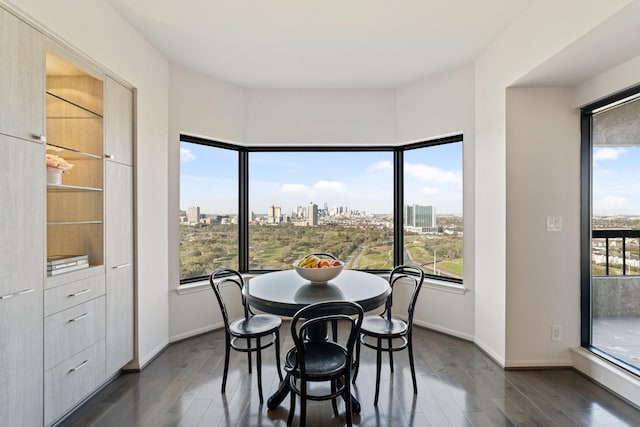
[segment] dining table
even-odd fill
[[[357,270],[344,270],[335,278],[323,283],[313,283],[302,277],[294,270],[283,270],[266,273],[249,278],[243,290],[244,296],[248,304],[253,308],[261,311],[286,317],[292,317],[297,311],[313,303],[338,300],[345,301],[352,301],[360,304],[365,312],[373,310],[383,305],[391,293],[391,289],[387,280],[379,275]],[[290,378],[288,372],[274,394],[267,399],[267,408],[276,409],[289,392]],[[361,406],[357,398],[351,396],[353,413],[360,413]],[[322,331],[315,339],[324,339],[327,331]]]

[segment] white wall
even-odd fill
[[[179,172],[180,168],[179,135],[185,133],[221,140],[240,142],[244,142],[246,90],[242,88],[193,72],[175,64],[170,64],[169,99],[169,140],[168,144],[169,170],[169,257],[170,261],[169,266],[169,336],[171,341],[184,338],[222,326],[222,319],[213,292],[208,286],[188,292],[177,293],[179,282],[179,229],[178,225],[179,201]]]
[[[249,89],[247,93],[246,118],[246,143],[253,144],[331,145],[344,145],[363,144],[368,145],[389,144],[395,141],[395,91],[391,89],[336,89],[332,90],[312,89]]]
[[[534,70],[550,58],[593,29],[630,2],[629,0],[614,0],[606,2],[586,2],[579,0],[558,1],[540,0],[532,4],[476,61],[476,127],[476,307],[476,343],[501,364],[507,364],[507,292],[511,284],[525,278],[530,270],[511,270],[507,281],[507,192],[507,175],[506,104],[506,89],[521,77]],[[519,354],[520,341],[515,343],[509,342],[510,353]],[[531,226],[527,223],[510,222],[509,229]],[[522,322],[535,322],[539,320],[536,316]],[[577,301],[561,301],[566,305],[572,306]],[[510,312],[518,313],[519,307],[509,307]],[[546,250],[533,247],[532,251]],[[599,50],[592,54],[603,55]]]
[[[421,293],[415,313],[416,324],[473,341],[474,327],[475,229],[474,225],[475,197],[475,172],[474,91],[474,64],[469,64],[398,88],[396,92],[396,130],[398,142],[406,142],[450,134],[462,133],[464,140],[463,144],[464,228],[464,287],[469,290],[463,294],[450,292],[425,286]]]
[[[103,0],[68,0],[63,3],[44,0],[18,0],[8,5],[20,10],[32,20],[40,24],[44,31],[55,36],[129,83],[137,89],[137,164],[136,175],[137,191],[136,195],[137,217],[136,221],[137,239],[137,300],[138,344],[136,350],[139,364],[143,365],[168,344],[167,236],[157,230],[167,230],[167,164],[168,62]]]
[[[573,90],[569,88],[512,88],[507,90],[506,107],[506,231],[506,308],[506,367],[554,366],[571,365],[570,348],[580,344],[580,114],[572,106]],[[558,216],[562,218],[562,230],[558,232],[546,231],[546,216]],[[562,329],[562,341],[551,341],[551,325],[560,325]]]

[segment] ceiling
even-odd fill
[[[112,5],[152,44],[171,61],[190,69],[240,86],[252,88],[393,88],[473,61],[533,0],[228,0],[108,0]]]

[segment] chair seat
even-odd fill
[[[407,331],[408,327],[407,323],[402,320],[394,318],[390,319],[390,320],[380,316],[365,316],[362,323],[361,332],[372,337],[387,338],[392,338],[395,336],[403,336]]]
[[[337,375],[345,369],[346,353],[344,348],[331,342],[319,342],[315,343],[305,343],[307,351],[305,362],[306,372],[306,376],[308,380],[322,380]],[[296,348],[292,347],[288,352],[285,358],[285,370],[291,371],[294,366],[296,366],[297,354]],[[292,375],[299,375],[298,371],[292,371]]]
[[[281,325],[282,321],[278,316],[266,314],[257,314],[246,319],[244,318],[236,320],[230,324],[229,328],[231,334],[237,337],[241,337],[246,338],[262,336],[276,331]]]

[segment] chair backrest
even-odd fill
[[[291,320],[291,333],[298,356],[299,369],[303,372],[305,371],[304,362],[304,356],[306,352],[306,337],[313,334],[308,334],[309,328],[326,328],[329,323],[335,328],[340,324],[347,325],[343,333],[342,339],[338,338],[339,334],[336,333],[334,328],[333,341],[345,349],[346,353],[346,360],[353,361],[354,357],[353,349],[359,336],[364,314],[362,307],[357,303],[349,301],[328,301],[309,305],[298,311]]]
[[[401,281],[410,283],[412,286],[412,291],[407,309],[407,321],[410,329],[411,328],[415,306],[425,275],[423,270],[420,266],[413,264],[404,264],[394,268],[390,274],[389,279],[389,283],[391,288],[391,292],[385,304],[385,308],[383,315],[389,319],[392,317],[393,296],[396,284]]]
[[[244,287],[244,281],[242,276],[239,272],[229,268],[221,268],[214,271],[209,278],[210,284],[215,294],[221,310],[225,328],[228,332],[230,321],[229,315],[225,301],[223,297],[221,289],[222,285],[228,286],[226,285],[236,286],[241,296],[240,298],[243,309],[243,314],[245,318],[249,318],[250,312],[246,303],[244,295],[242,291]]]

